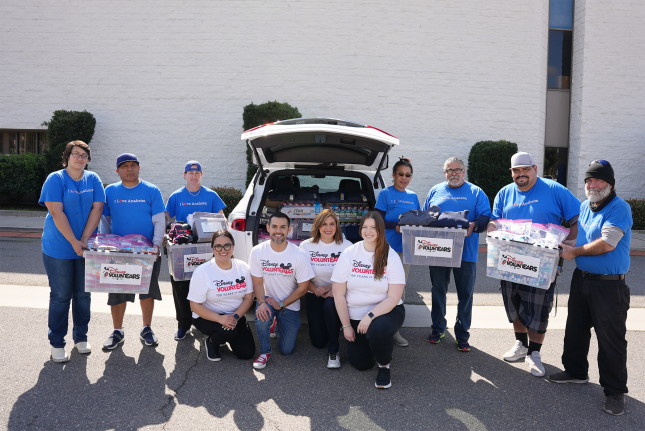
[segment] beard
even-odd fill
[[[529,177],[527,176],[523,176],[515,179],[514,181],[518,187],[524,187],[528,185],[530,181]]]
[[[276,238],[275,236],[271,235],[270,237],[271,241],[277,244],[282,244],[286,239],[287,238],[283,236],[282,238]]]
[[[589,189],[585,188],[585,193],[587,197],[591,203],[595,203],[600,202],[607,198],[611,192],[611,188],[609,184],[603,189],[598,188],[594,189]]]
[[[458,176],[453,176],[448,179],[448,184],[453,186],[457,186],[461,185],[462,181]]]

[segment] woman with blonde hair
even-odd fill
[[[377,212],[369,212],[361,218],[360,233],[363,240],[347,248],[338,261],[332,275],[332,289],[336,307],[347,343],[350,364],[360,370],[367,370],[378,364],[378,370],[375,386],[380,389],[391,387],[390,374],[390,366],[394,343],[394,336],[399,330],[405,318],[405,311],[401,299],[405,281],[404,269],[398,254],[390,247],[385,237],[385,227],[383,219]]]
[[[339,345],[339,332],[341,328],[340,321],[336,309],[332,289],[331,275],[340,256],[352,243],[343,237],[338,217],[331,209],[325,209],[315,219],[312,228],[312,237],[300,244],[300,248],[306,251],[310,258],[310,262],[316,276],[309,283],[309,290],[305,296],[310,338],[313,346],[321,350],[327,345],[328,355],[327,367],[331,369],[340,368]]]

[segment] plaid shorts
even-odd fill
[[[529,330],[538,334],[542,334],[546,333],[549,317],[554,301],[554,293],[557,277],[547,290],[502,280],[501,283],[501,290],[503,297],[505,308],[510,324],[518,320]]]
[[[157,300],[162,300],[162,298],[158,281],[161,264],[161,257],[154,262],[150,283],[150,286],[147,294],[139,294],[139,299],[142,300],[150,298],[153,298]],[[135,294],[119,293],[108,293],[108,300],[107,304],[110,306],[115,306],[127,302],[135,302]]]

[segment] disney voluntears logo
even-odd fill
[[[194,272],[196,268],[205,263],[209,261],[213,256],[211,253],[203,253],[199,254],[192,254],[184,256],[184,272]]]
[[[140,285],[142,276],[142,267],[138,265],[105,264],[101,266],[100,277],[99,283],[104,284],[121,284]]]
[[[331,253],[329,256],[327,253],[322,253],[315,251],[310,251],[310,258],[312,263],[333,263],[337,262],[342,252],[335,253]]]
[[[268,276],[273,274],[280,275],[293,275],[295,271],[291,263],[283,264],[285,263],[275,263],[268,260],[261,260],[261,265],[263,273],[267,273]]]
[[[540,259],[538,258],[518,254],[508,253],[500,253],[498,264],[498,268],[499,270],[536,278],[538,277],[540,265]]]
[[[361,261],[353,260],[353,264],[352,273],[364,274],[368,274],[372,275],[374,274],[374,270],[372,268],[372,264],[370,263],[366,264]]]
[[[215,285],[218,292],[227,292],[236,291],[241,289],[245,289],[247,287],[247,283],[245,282],[245,278],[243,275],[240,279],[236,279],[235,282],[228,280],[215,280],[213,281]]]
[[[453,248],[453,239],[445,239],[421,237],[415,237],[415,243],[414,254],[416,255],[429,257],[452,258]]]

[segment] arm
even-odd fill
[[[190,301],[191,310],[197,314],[202,318],[208,320],[219,323],[224,325],[226,315],[221,315],[207,308],[201,303],[197,303],[193,301]]]
[[[401,299],[405,284],[389,284],[388,289],[388,296],[382,301],[374,307],[371,311],[375,318],[388,313],[396,306]],[[360,322],[357,328],[358,332],[365,334],[367,331],[373,319],[366,314]]]
[[[298,283],[296,289],[286,298],[282,301],[285,307],[293,303],[306,294],[311,280],[308,280],[303,282]],[[279,303],[275,298],[267,297],[266,302],[270,304],[274,309],[279,310],[280,308]],[[255,284],[255,278],[254,281]]]
[[[94,202],[87,221],[83,232],[80,240],[83,245],[87,248],[87,242],[89,238],[97,227],[100,221],[103,209],[104,203],[100,202]]]
[[[570,232],[566,239],[564,240],[574,240],[574,242],[577,238],[578,230],[578,226],[577,222],[578,220],[578,216],[577,216],[572,219],[568,221],[570,225]]]
[[[161,249],[163,245],[163,239],[165,232],[165,225],[166,227],[165,218],[165,212],[161,212],[152,216],[152,220],[154,228],[152,243],[158,247],[157,258],[160,259]]]
[[[83,245],[80,240],[77,240],[72,230],[67,217],[63,210],[63,202],[58,202],[46,201],[45,204],[49,212],[52,217],[57,228],[70,243],[77,255],[82,256],[83,254],[82,249]]]
[[[345,296],[347,289],[347,283],[342,283],[332,282],[332,291],[337,312],[343,328],[344,337],[351,342],[355,341],[355,333],[351,324]]]
[[[560,244],[563,249],[560,256],[568,260],[572,260],[579,256],[595,256],[607,253],[612,251],[616,248],[609,244],[602,238],[599,238],[591,242],[578,247],[570,246],[564,243]]]
[[[388,221],[386,221],[384,222],[386,230],[387,229],[395,229],[399,226],[398,222]],[[385,221],[386,212],[382,210],[378,209],[375,209],[374,211],[380,214]]]
[[[267,304],[266,305],[265,291],[262,277],[252,276],[254,293],[257,300],[258,305],[256,311],[256,317],[261,321],[268,321],[270,313],[270,311]]]

